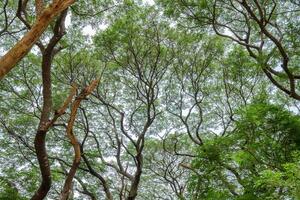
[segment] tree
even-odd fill
[[[159,1],[155,5],[139,0],[121,1],[77,1],[54,17],[35,43],[35,47],[18,62],[17,67],[0,81],[0,197],[18,199],[31,197],[35,199],[166,199],[291,199],[299,197],[299,115],[299,102],[297,98],[297,55],[299,42],[297,36],[297,1],[192,1],[188,0],[174,1]],[[0,2],[0,18],[4,22],[0,27],[0,36],[2,40],[1,53],[7,51],[29,31],[43,10],[42,1],[5,1]],[[284,57],[278,45],[268,36],[266,30],[278,40],[288,55],[287,72],[279,65],[284,63]],[[293,91],[293,81],[288,73],[294,75],[295,91],[291,98],[277,89]],[[256,21],[250,11],[257,17],[261,16],[260,7],[263,14],[262,21]],[[273,73],[271,79],[266,72]],[[93,27],[93,33],[86,34]],[[176,18],[169,19],[165,14]],[[273,78],[278,84],[270,82]]]
[[[288,198],[296,198],[297,193],[292,185],[284,184],[291,179],[281,180],[282,174],[289,173],[297,168],[297,159],[295,159],[294,154],[299,151],[299,117],[294,115],[288,111],[259,99],[259,101],[249,105],[239,112],[239,119],[235,122],[237,128],[225,137],[216,137],[205,144],[198,149],[198,156],[193,162],[193,167],[199,171],[197,175],[193,175],[189,186],[196,199],[244,199],[267,198],[277,199]]]
[[[295,61],[299,59],[297,57],[298,48],[296,44],[298,41],[294,39],[298,32],[295,27],[298,22],[294,20],[299,11],[298,7],[299,5],[293,2],[272,1],[272,0],[249,2],[245,0],[240,1],[236,0],[225,1],[221,0],[211,0],[185,1],[161,1],[161,4],[166,7],[166,13],[177,18],[186,20],[184,23],[192,21],[193,26],[199,27],[203,26],[208,27],[218,35],[228,39],[244,47],[261,68],[264,73],[275,86],[291,97],[298,100],[300,99],[297,91],[298,79],[298,73]]]
[[[18,10],[15,16],[18,16],[22,22],[24,22],[30,30],[25,34],[23,38],[14,45],[14,47],[9,50],[0,60],[0,79],[2,79],[25,55],[29,52],[32,47],[37,41],[42,34],[46,29],[52,20],[64,10],[66,9],[76,1],[72,0],[54,0],[49,6],[45,7],[43,0],[37,0],[35,5],[36,15],[36,22],[32,26],[24,19],[22,15],[25,14],[26,16],[26,11],[27,2],[21,0],[19,1]],[[5,5],[4,12],[5,12],[6,7]]]

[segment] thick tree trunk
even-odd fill
[[[48,157],[45,146],[45,143],[46,131],[38,131],[35,138],[34,145],[35,143],[35,148],[39,164],[42,177],[42,182],[40,186],[34,195],[31,199],[32,200],[40,200],[45,198],[47,194],[50,189],[51,185],[51,175],[49,162]]]
[[[141,170],[139,173],[134,176],[136,176],[134,181],[131,186],[129,194],[127,198],[127,200],[134,200],[136,198],[138,190],[139,182],[140,182]]]
[[[0,60],[0,80],[26,55],[27,54],[48,26],[53,19],[64,10],[69,7],[69,6],[75,2],[75,0],[53,0],[53,3],[48,6],[50,7],[45,8],[40,15],[35,23],[29,31],[24,36],[20,41],[16,43],[14,47],[9,50]]]
[[[80,156],[76,159],[74,159],[72,166],[69,172],[66,180],[65,181],[64,187],[61,193],[60,198],[62,200],[68,200],[71,188],[72,188],[72,182],[75,175],[78,167],[79,167],[80,163]]]
[[[50,127],[49,122],[50,115],[52,108],[52,95],[51,72],[51,67],[54,55],[56,54],[55,47],[64,34],[64,23],[67,12],[67,10],[64,10],[61,15],[57,20],[53,31],[54,33],[53,37],[50,40],[48,44],[46,49],[42,52],[43,56],[42,57],[42,71],[43,93],[43,106],[39,126],[36,135],[34,144],[39,164],[42,177],[42,182],[40,186],[34,195],[31,199],[36,200],[44,199],[50,189],[51,185],[51,172],[47,153],[46,148],[46,135]],[[63,105],[63,109],[67,109]]]
[[[44,0],[35,0],[35,9],[36,15],[38,18],[41,14],[44,8]]]
[[[128,195],[127,200],[133,200],[137,197],[138,189],[140,181],[140,180],[142,173],[143,160],[142,149],[141,149],[139,153],[138,153],[136,157],[137,159],[137,163],[138,163],[136,172],[134,176],[134,179],[131,185],[130,190]]]
[[[46,134],[48,130],[54,123],[59,117],[65,113],[65,111],[72,100],[76,93],[76,89],[77,88],[73,87],[68,98],[67,98],[62,106],[56,113],[52,120],[48,121],[41,129],[44,129],[38,131],[35,138],[35,148],[42,176],[42,182],[39,188],[31,199],[34,200],[40,200],[45,198],[51,186],[51,174],[49,162],[45,142]]]
[[[50,115],[52,106],[52,102],[51,79],[51,71],[52,55],[52,51],[43,54],[42,65],[43,92],[43,105],[40,122],[36,135],[34,143],[35,149],[39,164],[42,177],[42,182],[39,188],[36,192],[32,198],[32,200],[39,200],[44,198],[47,194],[50,189],[51,185],[51,175],[49,162],[45,144],[47,130],[46,126],[49,120]]]

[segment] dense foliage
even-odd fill
[[[296,1],[264,0],[159,0],[155,1],[135,0],[116,1],[112,0],[76,1],[69,0],[37,1],[18,1],[2,0],[0,4],[0,37],[1,41],[0,54],[0,200],[47,199],[113,199],[218,200],[249,200],[262,199],[279,200],[300,199],[300,131],[299,54],[300,50],[299,31],[300,4]],[[49,12],[48,21],[43,18]]]

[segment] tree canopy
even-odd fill
[[[298,1],[262,0],[123,0],[97,0],[91,1],[75,0],[21,0],[17,1],[3,0],[0,4],[0,18],[3,22],[0,26],[0,145],[0,200],[85,199],[154,200],[158,199],[173,200],[251,200],[260,199],[281,200],[300,199],[300,93],[299,89],[300,9]]]

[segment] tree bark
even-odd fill
[[[72,87],[71,91],[68,97],[65,101],[61,108],[55,113],[55,115],[52,120],[46,122],[43,127],[40,128],[37,133],[35,139],[35,148],[37,156],[39,163],[40,169],[42,176],[42,182],[39,188],[31,199],[32,200],[40,200],[45,198],[51,186],[51,174],[50,167],[45,145],[45,138],[49,128],[50,128],[59,117],[65,113],[65,111],[72,100],[76,93],[76,87]]]
[[[32,200],[40,200],[45,198],[51,186],[51,175],[49,162],[48,157],[46,150],[45,143],[46,133],[48,132],[39,130],[36,135],[34,143],[35,144],[35,148],[39,164],[42,177],[42,182],[40,186],[31,199]]]
[[[75,155],[72,166],[69,172],[65,181],[63,189],[61,193],[60,198],[62,200],[67,200],[69,196],[71,187],[72,187],[72,182],[75,175],[78,167],[79,167],[81,158],[81,149],[80,144],[77,139],[73,132],[73,127],[76,117],[77,111],[80,105],[81,101],[87,97],[94,89],[98,85],[99,81],[100,80],[93,80],[92,83],[83,90],[82,91],[72,104],[71,113],[68,123],[66,133],[67,131],[67,136],[69,139],[74,149]]]
[[[35,9],[36,15],[38,18],[41,14],[44,8],[44,0],[35,0]]]
[[[43,91],[43,105],[40,122],[38,130],[35,139],[34,144],[39,164],[42,177],[42,182],[39,188],[36,192],[32,198],[32,200],[36,200],[43,199],[47,194],[50,189],[51,185],[51,175],[49,162],[45,144],[46,134],[48,130],[45,128],[47,123],[48,123],[52,107],[52,102],[51,79],[51,65],[53,56],[52,55],[52,51],[43,54],[42,67]]]
[[[142,146],[140,150],[139,148],[139,151],[136,157],[137,161],[137,168],[136,172],[134,176],[134,179],[131,185],[130,190],[128,195],[127,200],[134,200],[137,196],[139,184],[142,173],[143,162],[143,158],[142,151],[143,147]]]
[[[51,185],[51,172],[47,153],[46,148],[46,135],[50,127],[54,122],[49,120],[50,115],[52,108],[52,94],[51,73],[51,69],[53,58],[56,52],[55,47],[59,41],[63,36],[65,32],[64,23],[67,12],[65,9],[57,20],[53,31],[54,33],[48,44],[46,49],[42,53],[42,72],[43,94],[43,106],[39,126],[36,135],[34,143],[35,149],[39,164],[42,177],[42,182],[40,186],[32,198],[32,200],[37,200],[44,199],[50,189]],[[59,113],[60,115],[56,114],[55,117],[59,116],[63,113]],[[64,105],[62,109],[67,109]],[[68,100],[72,101],[68,97],[67,101]],[[55,120],[58,118],[54,118]]]

